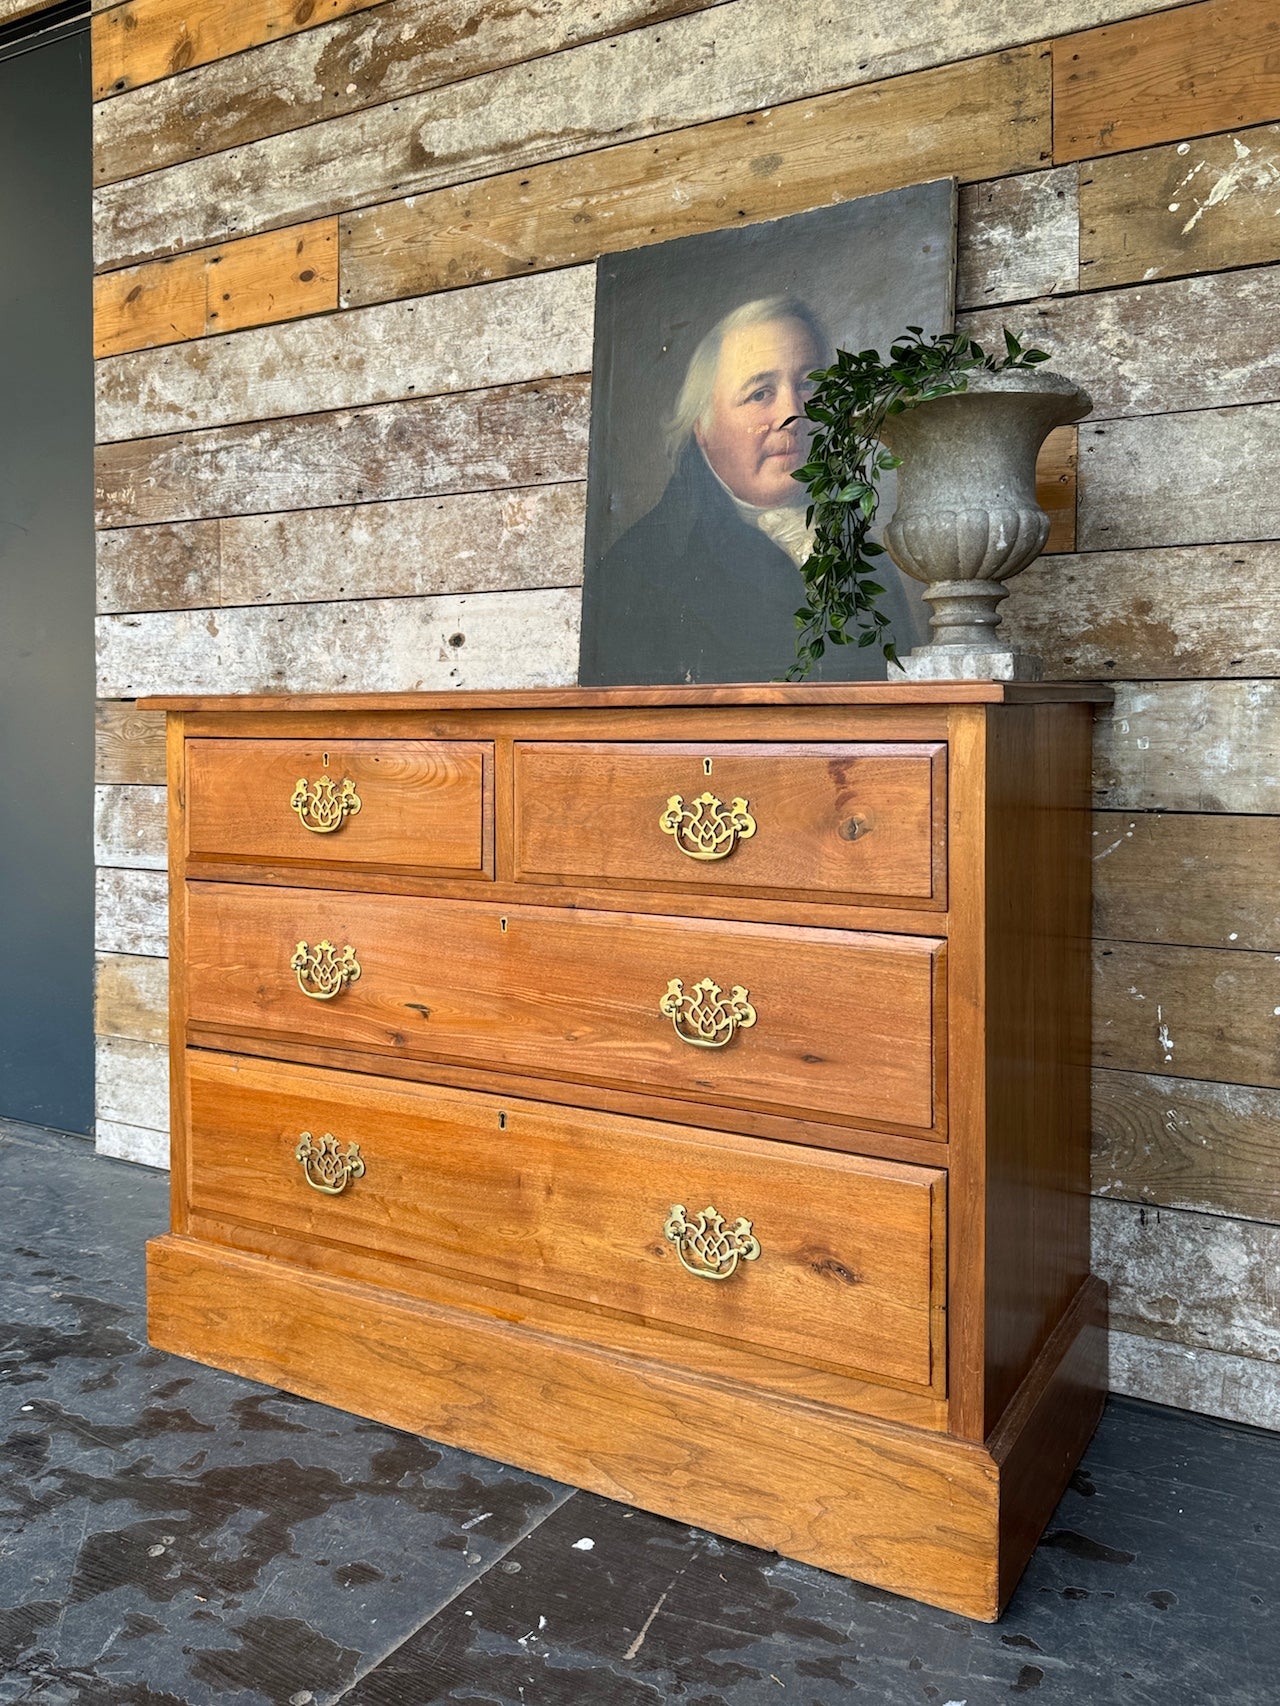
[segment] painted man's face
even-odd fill
[[[791,477],[806,459],[809,429],[802,419],[785,428],[787,419],[801,415],[814,388],[806,376],[821,364],[821,354],[806,324],[793,318],[783,318],[729,331],[722,345],[708,418],[695,428],[695,436],[714,472],[739,500],[764,509],[807,501],[804,488]]]

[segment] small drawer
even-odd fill
[[[671,1357],[672,1334],[707,1336],[807,1364],[935,1390],[943,1385],[944,1173],[615,1116],[195,1051],[190,1054],[189,1192],[192,1209],[380,1254],[636,1317],[655,1328],[655,1354]],[[724,1367],[719,1354],[686,1342],[677,1353],[692,1365]]]
[[[188,888],[188,1013],[193,1025],[347,1048],[367,1048],[470,1066],[850,1124],[878,1122],[935,1137],[943,1099],[939,1079],[945,1048],[941,940],[830,929],[705,921],[529,906],[201,882]]]
[[[854,903],[945,906],[946,747],[942,743],[658,744],[519,742],[515,748],[515,874],[525,881],[770,895]]]
[[[395,868],[463,876],[492,875],[490,815],[492,752],[491,743],[419,740],[343,741],[201,739],[185,743],[189,857],[378,869]]]

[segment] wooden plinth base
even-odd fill
[[[690,1343],[688,1371],[642,1361],[177,1236],[165,1236],[148,1245],[150,1339],[161,1348],[956,1612],[989,1622],[997,1619],[1096,1424],[1105,1390],[1105,1289],[1088,1281],[984,1447],[737,1386],[716,1372],[715,1354]]]

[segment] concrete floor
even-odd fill
[[[418,1706],[445,1700],[472,1706],[857,1706],[987,1706],[1025,1695],[1044,1706],[1265,1706],[1280,1699],[1280,1437],[1128,1401],[1114,1401],[1003,1622],[982,1626],[148,1349],[144,1336],[142,1247],[167,1222],[166,1176],[94,1156],[85,1141],[0,1122],[0,1263],[5,1304],[0,1338],[0,1705],[203,1706],[216,1700],[243,1706]]]

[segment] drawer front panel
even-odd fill
[[[429,1267],[629,1313],[661,1327],[768,1350],[785,1358],[925,1387],[942,1378],[943,1173],[572,1110],[194,1051],[191,1063],[190,1191],[193,1208],[420,1262]],[[316,1178],[315,1149],[326,1142],[339,1161],[358,1169],[334,1195],[309,1184],[299,1148]],[[719,1248],[692,1242],[708,1208],[724,1218]],[[722,1367],[720,1350],[685,1348],[691,1365]]]
[[[505,1070],[856,1124],[869,1120],[931,1134],[942,1098],[935,1080],[943,1051],[941,941],[846,931],[722,923],[350,893],[195,883],[188,888],[189,1017],[194,1024],[345,1047],[366,1047],[500,1071]]]
[[[409,740],[313,742],[309,741],[193,739],[186,743],[189,856],[366,867],[398,867],[476,876],[492,873],[487,851],[492,748],[489,743]]]
[[[634,744],[521,742],[515,748],[516,874],[523,880],[781,894],[853,901],[945,904],[945,746],[938,743],[750,745]]]

